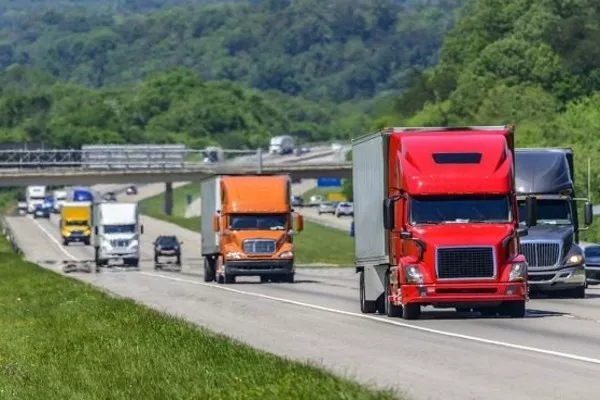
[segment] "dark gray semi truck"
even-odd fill
[[[576,298],[585,298],[586,279],[583,252],[579,244],[579,221],[576,201],[584,201],[584,225],[592,224],[592,204],[586,199],[576,198],[574,182],[574,172],[573,153],[571,149],[553,148],[523,148],[516,150],[515,180],[520,217],[520,221],[531,221],[527,236],[520,239],[521,250],[528,262],[528,281],[531,293],[554,291],[562,291],[564,295]],[[534,212],[535,218],[527,218],[527,197],[534,205],[529,209]]]

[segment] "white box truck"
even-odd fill
[[[27,186],[26,191],[27,213],[33,213],[37,205],[44,204],[46,193],[46,186]]]
[[[107,266],[110,261],[121,260],[122,265],[137,267],[139,266],[140,253],[140,235],[143,234],[143,226],[139,221],[139,212],[137,203],[97,203],[93,209],[93,240],[95,251],[95,257],[96,269],[102,266]]]
[[[63,205],[65,202],[67,198],[67,191],[65,190],[55,190],[53,193],[54,203],[53,208],[53,212],[56,213],[60,213]]]
[[[290,136],[285,135],[283,136],[278,136],[271,138],[270,142],[269,151],[270,154],[277,154],[282,155],[289,154],[293,153],[294,145],[294,139]]]

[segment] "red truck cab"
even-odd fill
[[[419,318],[423,306],[430,305],[437,308],[456,308],[459,312],[477,311],[485,315],[506,315],[518,318],[524,317],[527,298],[527,262],[519,250],[519,237],[527,234],[527,227],[520,228],[515,188],[514,133],[512,127],[501,126],[446,128],[389,128],[353,141],[353,183],[355,215],[355,259],[357,271],[360,275],[360,300],[362,313],[379,313],[411,319]],[[533,199],[528,206],[528,219],[534,219],[535,203]]]

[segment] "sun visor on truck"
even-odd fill
[[[481,162],[482,154],[480,153],[434,153],[432,156],[436,164],[478,164]]]

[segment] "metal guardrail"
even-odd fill
[[[130,170],[171,170],[198,169],[234,165],[238,167],[246,167],[255,166],[260,170],[265,164],[282,160],[279,156],[265,154],[261,151],[223,149],[223,160],[215,162],[205,162],[206,154],[206,149],[195,150],[183,148],[171,148],[145,146],[137,148],[117,148],[111,149],[107,147],[95,149],[90,148],[79,150],[0,150],[0,170],[14,169],[18,170],[43,169],[63,169],[101,171]],[[296,156],[287,156],[286,162],[295,163],[323,156],[328,152],[342,154],[344,149],[321,152],[310,152]],[[343,163],[341,155],[338,160]]]
[[[22,255],[23,253],[22,249],[18,242],[16,235],[14,235],[9,225],[6,220],[5,216],[1,215],[0,218],[0,225],[4,236],[8,241],[12,248],[15,253]]]

